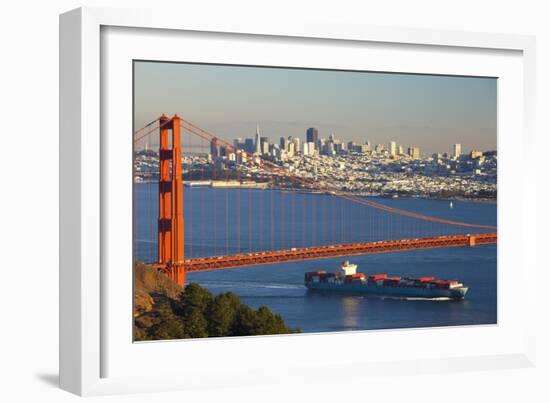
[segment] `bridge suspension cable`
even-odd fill
[[[144,126],[134,131],[134,136],[142,131],[148,127],[155,123],[160,119],[158,118],[157,118],[152,121],[148,123]]]

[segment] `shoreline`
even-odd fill
[[[412,199],[431,200],[448,201],[473,202],[480,203],[497,204],[497,198],[477,197],[468,197],[460,196],[444,197],[432,196],[423,194],[413,195],[401,195],[397,193],[386,194],[376,193],[348,192],[351,195],[368,198],[399,199]],[[271,190],[283,192],[296,192],[304,194],[330,194],[330,191],[322,192],[324,191],[302,189],[279,187],[267,186],[263,187],[259,186],[228,186],[222,187],[202,186],[196,188],[205,188],[221,190],[228,189],[239,189],[252,190],[267,191]],[[156,184],[156,181],[141,181],[139,182],[134,182],[134,184]]]

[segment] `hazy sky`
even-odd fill
[[[307,127],[318,127],[320,138],[327,138],[333,131],[338,138],[364,143],[367,139],[373,144],[386,144],[393,140],[404,146],[419,146],[423,155],[435,152],[451,152],[453,143],[461,143],[463,151],[496,149],[497,79],[358,72],[249,67],[149,62],[135,62],[135,129],[140,127],[164,113],[168,115],[178,114],[217,136],[230,141],[238,137],[253,137],[258,123],[262,135],[278,143],[281,136],[297,136],[304,139]]]

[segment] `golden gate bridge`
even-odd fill
[[[355,255],[450,247],[471,247],[497,243],[496,226],[464,222],[435,217],[390,206],[303,176],[259,155],[248,152],[176,115],[170,118],[163,115],[134,132],[134,144],[149,140],[153,135],[158,134],[158,186],[154,195],[148,194],[149,204],[145,212],[151,224],[148,230],[156,232],[156,251],[149,245],[149,256],[146,263],[160,270],[181,285],[185,284],[187,272],[194,272]],[[232,198],[226,188],[223,200],[217,200],[216,191],[212,200],[199,199],[199,215],[189,209],[188,222],[195,221],[194,225],[188,225],[186,231],[185,206],[182,171],[182,132],[188,139],[195,138],[201,142],[201,147],[222,147],[227,155],[232,153],[236,159],[230,170],[228,157],[222,160],[222,174],[206,173],[204,167],[195,172],[201,180],[213,175],[212,179],[229,180],[231,169],[233,178],[238,184],[243,182],[242,165],[253,166],[272,181],[281,179],[296,189],[307,191],[315,197],[321,194],[330,198],[297,201],[294,191],[285,196],[283,192],[278,203],[271,197],[265,202],[263,194],[254,206],[249,189],[248,197],[241,194],[241,187]],[[137,240],[139,217],[137,198],[134,191],[134,261],[142,260]],[[348,219],[360,226],[353,236],[336,225],[346,214],[356,214]],[[202,243],[208,238],[213,245],[209,249],[193,247],[192,229],[203,231]],[[290,225],[274,221],[275,212],[290,217]],[[318,223],[315,212],[316,207],[327,220]],[[215,217],[209,223],[197,221],[207,216]],[[217,231],[224,225],[225,235],[220,237]],[[154,203],[158,208],[154,218],[151,207]],[[211,226],[209,234],[204,231]],[[187,202],[192,204],[193,196]]]

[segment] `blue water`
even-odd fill
[[[496,245],[471,248],[436,249],[349,257],[350,261],[358,265],[360,271],[368,274],[381,273],[402,276],[434,276],[445,279],[458,279],[470,288],[465,301],[398,299],[375,297],[311,293],[303,285],[304,272],[318,269],[335,270],[344,258],[325,259],[187,274],[188,282],[196,282],[216,293],[231,291],[240,296],[242,301],[254,307],[265,305],[282,316],[288,325],[310,332],[483,324],[497,323],[497,280]],[[193,188],[185,188],[186,258],[232,253],[360,241],[372,241],[460,233],[491,232],[489,230],[455,227],[434,223],[424,223],[412,218],[402,218],[348,201],[326,195],[264,190]],[[370,200],[408,211],[456,221],[496,225],[496,203],[453,201],[454,208],[450,210],[448,200],[370,198]],[[156,184],[140,184],[136,186],[138,218],[136,244],[137,258],[143,261],[154,260],[156,251]]]

